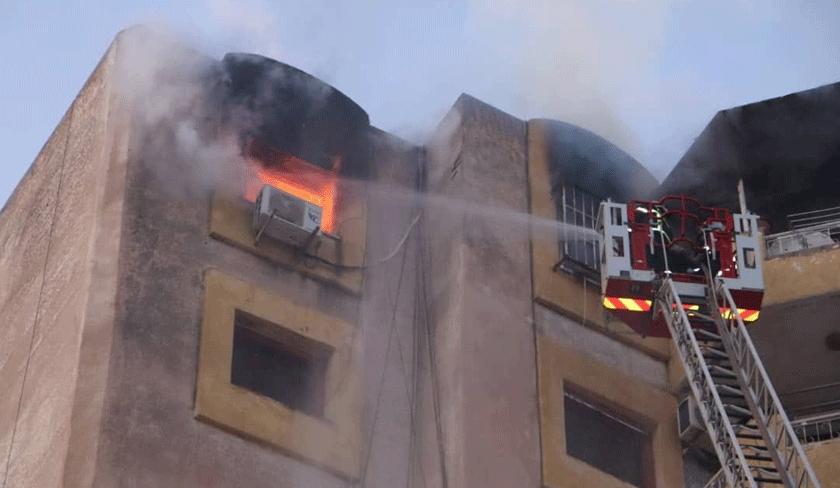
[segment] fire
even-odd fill
[[[334,233],[336,224],[335,217],[335,206],[337,194],[337,176],[334,172],[322,169],[303,160],[290,155],[284,154],[279,161],[273,161],[270,168],[254,161],[251,162],[245,182],[244,196],[247,201],[254,202],[257,195],[263,186],[267,184],[323,208],[321,229],[326,232]]]

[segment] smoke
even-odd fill
[[[525,2],[472,0],[466,26],[476,39],[488,40],[497,32],[505,33],[511,40],[500,55],[499,68],[511,74],[506,87],[514,94],[506,103],[520,116],[557,118],[592,130],[630,152],[638,153],[639,145],[633,132],[621,118],[617,101],[628,84],[635,84],[646,61],[657,52],[662,41],[666,2],[659,0],[644,2],[571,2],[544,0]],[[645,15],[637,15],[640,9]]]
[[[220,186],[242,169],[243,163],[236,137],[230,133],[219,130],[213,113],[207,109],[207,101],[211,94],[214,60],[192,49],[173,33],[165,29],[140,27],[128,30],[120,38],[115,68],[114,87],[117,98],[127,110],[141,142],[144,164],[151,170],[161,187],[173,196],[195,196]]]
[[[213,24],[226,40],[239,48],[269,55],[310,72],[338,87],[368,110],[375,125],[421,144],[461,92],[467,92],[520,118],[545,117],[569,121],[601,135],[637,157],[643,152],[640,140],[624,116],[627,93],[648,82],[643,71],[661,52],[669,2],[662,0],[643,2],[580,2],[537,0],[528,2],[471,0],[458,6],[431,2],[394,5],[385,3],[374,6],[320,1],[307,2],[306,8],[282,2],[211,0],[209,9]]]
[[[237,44],[239,48],[244,51],[259,53],[276,59],[281,60],[284,52],[281,46],[279,34],[281,30],[277,13],[273,11],[267,3],[256,0],[242,2],[231,0],[208,0],[208,7],[211,18],[219,20],[222,27],[222,33],[235,35],[235,39],[229,39],[225,41]]]

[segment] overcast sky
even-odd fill
[[[0,90],[0,203],[5,202],[118,30],[138,22],[166,25],[203,50],[219,58],[227,51],[250,51],[270,55],[315,74],[345,92],[369,112],[373,124],[419,143],[463,91],[520,117],[552,117],[576,123],[612,140],[639,160],[661,180],[717,110],[840,80],[840,1],[664,1],[494,1],[432,2],[310,0],[301,2],[249,0],[130,1],[30,1],[0,0],[0,45],[4,46]]]

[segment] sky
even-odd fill
[[[30,1],[0,0],[0,36],[4,65],[0,83],[0,205],[6,201],[117,32],[133,24],[150,24],[172,31],[201,50],[219,59],[225,52],[246,51],[269,55],[316,75],[343,91],[369,112],[372,124],[420,144],[461,93],[467,93],[521,118],[548,117],[575,123],[613,141],[645,165],[659,180],[663,179],[717,110],[840,81],[840,3],[836,0],[787,1],[549,0],[456,1],[314,0],[302,2],[252,0],[120,1]]]

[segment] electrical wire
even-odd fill
[[[440,400],[439,396],[440,390],[438,379],[438,373],[436,356],[434,352],[434,337],[429,322],[428,316],[431,309],[429,302],[427,293],[426,272],[428,265],[426,251],[428,244],[424,239],[423,243],[420,247],[421,263],[420,275],[421,277],[421,290],[424,309],[423,320],[426,336],[427,349],[430,368],[430,377],[432,389],[432,402],[438,448],[439,463],[441,472],[442,488],[448,488],[449,486],[444,444]],[[421,235],[425,236],[425,232]]]
[[[333,262],[315,254],[308,253],[304,253],[305,257],[310,258],[327,265],[335,268],[353,270],[360,270],[367,269],[373,266],[382,264],[387,262],[397,255],[407,240],[423,213],[421,209],[409,225],[402,237],[391,252],[384,257],[379,259],[368,265],[364,264],[356,265],[349,265]]]
[[[407,253],[403,253],[403,257],[398,278],[396,292],[396,297],[392,306],[392,311],[384,360],[378,386],[377,397],[374,408],[372,423],[365,451],[365,458],[358,486],[362,487],[366,486],[367,476],[371,455],[373,442],[380,409],[383,390],[390,352],[396,327],[396,315],[405,268]]]
[[[41,279],[29,341],[28,354],[26,359],[20,391],[8,446],[8,452],[6,458],[2,487],[6,487],[11,467],[12,453],[14,451],[17,429],[22,410],[22,403],[30,368],[37,327],[41,317],[42,304],[47,278],[47,269],[52,252],[53,236],[65,173],[67,154],[72,131],[76,106],[75,100],[70,107],[67,123],[66,136],[63,147],[58,177],[47,239],[44,259],[41,271]]]

